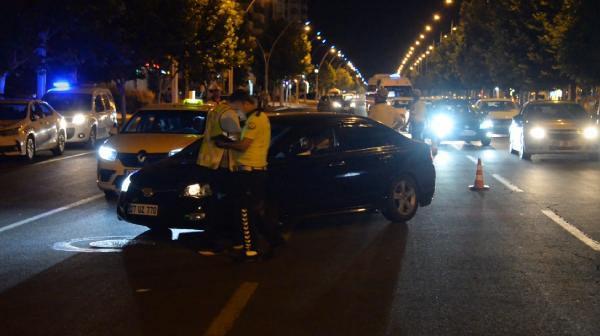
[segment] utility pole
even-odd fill
[[[271,46],[268,50],[263,47],[261,43],[257,39],[257,44],[262,53],[265,66],[265,72],[264,76],[265,84],[265,91],[269,94],[269,74],[270,62],[273,51],[285,33],[291,26],[293,22],[289,22],[286,26],[280,33],[274,41]]]

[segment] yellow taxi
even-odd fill
[[[112,136],[99,147],[98,152],[97,185],[109,198],[120,190],[122,184],[126,177],[147,165],[157,162],[175,154],[203,136],[207,113],[212,106],[200,104],[158,104],[142,108],[131,117],[120,130],[112,129]]]

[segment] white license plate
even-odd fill
[[[471,130],[464,130],[462,133],[463,136],[475,136],[477,133],[475,131]]]
[[[128,176],[133,174],[139,171],[139,169],[127,169],[129,170],[125,170],[125,176]]]
[[[156,205],[138,204],[130,204],[128,208],[128,214],[132,215],[145,216],[158,216],[158,206]]]

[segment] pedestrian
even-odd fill
[[[406,118],[404,109],[398,109],[388,104],[387,97],[388,99],[388,91],[384,88],[379,88],[375,97],[375,104],[369,109],[368,114],[369,118],[377,121],[393,129],[398,129],[403,127],[405,123]]]
[[[231,97],[231,104],[248,115],[247,122],[243,128],[240,140],[235,142],[221,141],[217,145],[235,152],[235,163],[236,199],[240,228],[240,235],[243,240],[243,250],[242,257],[246,260],[254,260],[271,255],[272,247],[282,241],[276,227],[275,221],[268,217],[266,203],[267,158],[271,137],[271,127],[268,117],[257,109],[257,103],[247,92],[237,91]]]
[[[426,107],[425,103],[422,99],[420,90],[415,89],[413,92],[413,96],[414,100],[411,110],[410,117],[410,132],[413,140],[420,141],[424,141],[424,136],[423,136],[425,120],[426,116]]]
[[[229,102],[221,102],[209,111],[207,115],[203,141],[199,153],[197,164],[210,170],[214,196],[216,200],[215,216],[211,219],[207,236],[211,241],[209,246],[205,246],[198,253],[208,256],[216,254],[223,249],[218,240],[222,238],[233,238],[235,244],[235,228],[227,225],[234,221],[227,216],[228,210],[233,206],[231,202],[233,191],[233,174],[235,159],[231,150],[216,145],[218,141],[234,141],[239,140],[242,130],[237,110]]]
[[[222,89],[221,88],[216,82],[212,82],[209,87],[208,90],[208,96],[207,98],[208,104],[217,105],[221,102]]]

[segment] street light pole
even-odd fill
[[[265,64],[265,73],[264,77],[265,79],[265,91],[269,94],[269,70],[272,53],[278,43],[292,24],[290,21],[286,26],[280,33],[274,41],[271,46],[269,50],[266,50],[262,45],[258,39],[256,40],[259,47],[263,55],[263,59]]]

